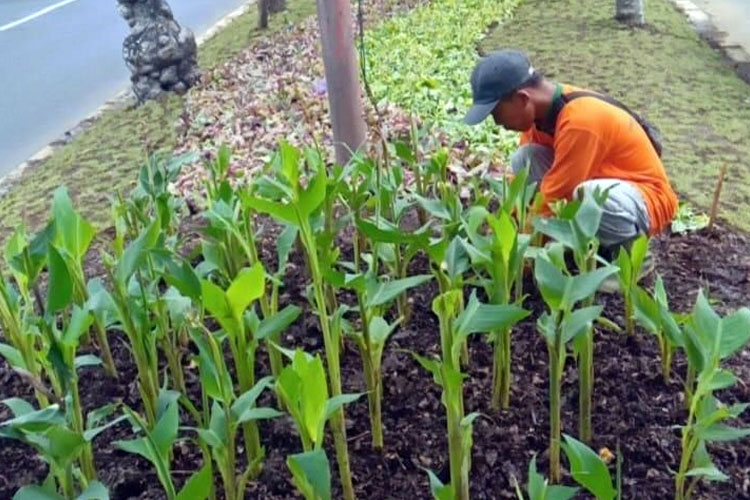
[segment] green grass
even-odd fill
[[[633,30],[623,27],[613,20],[614,0],[525,0],[510,20],[494,29],[481,44],[483,51],[511,47],[526,50],[535,66],[552,79],[610,93],[658,124],[665,137],[664,162],[674,185],[682,197],[704,209],[709,208],[720,165],[727,164],[729,168],[722,196],[721,214],[728,222],[744,230],[750,230],[750,218],[745,216],[750,208],[750,172],[746,166],[750,154],[750,87],[735,75],[722,56],[701,40],[681,14],[666,0],[646,1],[648,28]]]
[[[13,185],[9,193],[0,199],[0,240],[6,238],[21,221],[32,227],[38,227],[46,220],[52,191],[60,185],[66,185],[80,210],[91,220],[99,225],[107,224],[109,216],[109,199],[116,190],[123,190],[135,184],[138,169],[145,159],[148,151],[172,151],[178,142],[176,122],[183,109],[184,101],[182,97],[174,96],[161,102],[152,102],[142,106],[107,112],[89,129],[53,154],[49,159],[25,171]],[[287,11],[272,16],[268,31],[257,30],[257,8],[251,8],[249,12],[238,18],[200,47],[198,60],[202,69],[208,70],[230,59],[252,43],[255,39],[312,15],[315,11],[315,2],[311,0],[287,0]]]

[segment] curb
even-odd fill
[[[27,169],[38,165],[49,158],[57,151],[82,133],[91,128],[104,113],[124,108],[135,103],[135,97],[128,84],[126,87],[70,129],[26,160],[12,169],[6,174],[0,176],[0,199],[12,189],[14,182],[19,179]],[[212,38],[237,18],[248,12],[257,0],[248,0],[245,4],[231,12],[222,18],[201,35],[196,37],[196,42],[199,47]]]
[[[670,0],[672,4],[684,14],[697,32],[710,46],[722,53],[722,54],[730,64],[736,73],[741,79],[750,84],[750,56],[742,46],[726,42],[727,34],[716,27],[711,19],[711,16],[696,5],[690,0]]]

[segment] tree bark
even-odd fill
[[[258,0],[259,18],[259,29],[267,29],[269,20],[269,6],[270,0]]]
[[[327,89],[337,162],[344,165],[354,152],[363,146],[365,139],[365,129],[352,30],[352,14],[349,0],[317,0],[317,8]]]
[[[286,10],[286,0],[269,0],[270,4],[269,6],[269,10],[271,14],[275,14],[283,11]]]
[[[616,0],[616,9],[615,18],[622,23],[632,26],[641,26],[645,24],[644,0]]]

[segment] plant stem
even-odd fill
[[[71,381],[71,391],[73,408],[72,421],[74,430],[81,435],[85,432],[83,414],[78,387],[78,377],[74,374]],[[85,442],[82,448],[81,455],[81,469],[87,481],[91,481],[96,479],[96,474],[92,450],[90,442]]]
[[[316,245],[309,222],[300,217],[301,236],[308,255],[317,309],[323,335],[332,397],[340,396],[342,392],[341,387],[338,339],[334,339],[332,334],[323,280],[319,264]],[[331,422],[343,496],[345,500],[354,500],[355,496],[351,476],[346,435],[345,418],[342,406],[331,416]]]
[[[560,460],[560,441],[561,431],[560,408],[561,382],[562,370],[560,356],[562,346],[560,329],[558,324],[556,328],[556,336],[554,345],[548,345],[549,365],[549,382],[550,386],[549,390],[550,406],[550,449],[549,453],[550,469],[550,479],[551,483],[559,483],[561,479]]]
[[[511,352],[510,327],[496,332],[495,331],[493,374],[493,384],[491,405],[493,410],[505,409],[509,408],[511,380]]]
[[[632,297],[633,289],[623,290],[625,314],[626,332],[628,336],[634,335],[634,329],[633,310]]]
[[[593,355],[594,345],[592,328],[587,331],[584,338],[579,360],[579,438],[585,443],[590,444],[592,437],[592,403],[593,381]]]

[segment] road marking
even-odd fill
[[[25,17],[2,26],[0,26],[0,32],[4,31],[9,30],[55,10],[78,0],[63,0],[63,1],[49,6]]]

